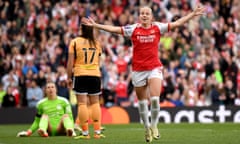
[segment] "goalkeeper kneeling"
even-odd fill
[[[36,130],[40,136],[43,137],[53,136],[64,135],[71,137],[76,136],[76,134],[74,130],[74,123],[72,111],[71,106],[68,100],[63,97],[59,96],[57,96],[57,92],[55,83],[49,81],[46,85],[46,97],[38,102],[36,106],[37,112],[34,121],[28,130],[19,132],[16,137],[24,137],[31,136]]]

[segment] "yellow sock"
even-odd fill
[[[92,107],[90,106],[88,106],[89,119],[89,124],[93,123],[92,122]]]
[[[89,122],[90,124],[92,121],[92,113],[91,106],[88,106]],[[75,124],[77,125],[80,125],[80,122],[78,114],[75,120]]]
[[[80,125],[79,115],[77,113],[77,116],[75,120],[75,124],[78,125]]]
[[[91,105],[92,119],[93,123],[94,131],[100,131],[101,121],[101,113],[100,104],[99,103],[95,103]]]
[[[88,134],[88,121],[89,117],[87,105],[85,104],[80,103],[78,106],[78,116],[80,123],[81,129],[82,127],[83,132],[87,132]]]

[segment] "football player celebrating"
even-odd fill
[[[140,8],[139,17],[139,23],[123,26],[116,26],[99,24],[95,22],[92,18],[83,18],[82,22],[86,25],[113,33],[120,34],[130,38],[132,42],[133,47],[132,70],[132,82],[134,86],[139,102],[139,114],[144,124],[145,128],[145,139],[147,142],[151,142],[153,138],[157,140],[160,136],[157,126],[158,122],[158,114],[160,110],[159,99],[163,77],[162,71],[163,67],[158,55],[158,51],[160,38],[163,33],[170,31],[170,30],[181,26],[188,21],[196,16],[203,15],[205,8],[199,6],[187,15],[173,22],[168,23],[164,23],[153,21],[153,17],[152,8],[145,6]],[[148,114],[148,100],[150,100],[151,122],[149,121]]]

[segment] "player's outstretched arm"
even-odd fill
[[[41,118],[37,115],[36,115],[32,124],[29,129],[25,131],[21,131],[17,133],[17,137],[27,137],[32,135],[32,133],[34,133],[38,128],[39,123],[40,119]]]
[[[181,26],[185,23],[189,21],[191,19],[196,16],[203,15],[205,10],[205,8],[201,6],[197,6],[192,12],[185,16],[179,19],[174,22],[170,23],[170,28],[173,29],[177,27]]]
[[[95,28],[99,29],[113,33],[121,34],[121,27],[118,26],[106,25],[96,23],[91,17],[86,18],[85,16],[84,18],[81,19],[83,20],[81,20],[83,24],[94,27]]]

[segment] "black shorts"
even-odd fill
[[[76,93],[77,94],[95,95],[97,95],[101,94],[101,79],[100,77],[90,76],[76,76],[75,78],[74,76],[73,83],[73,89]]]

